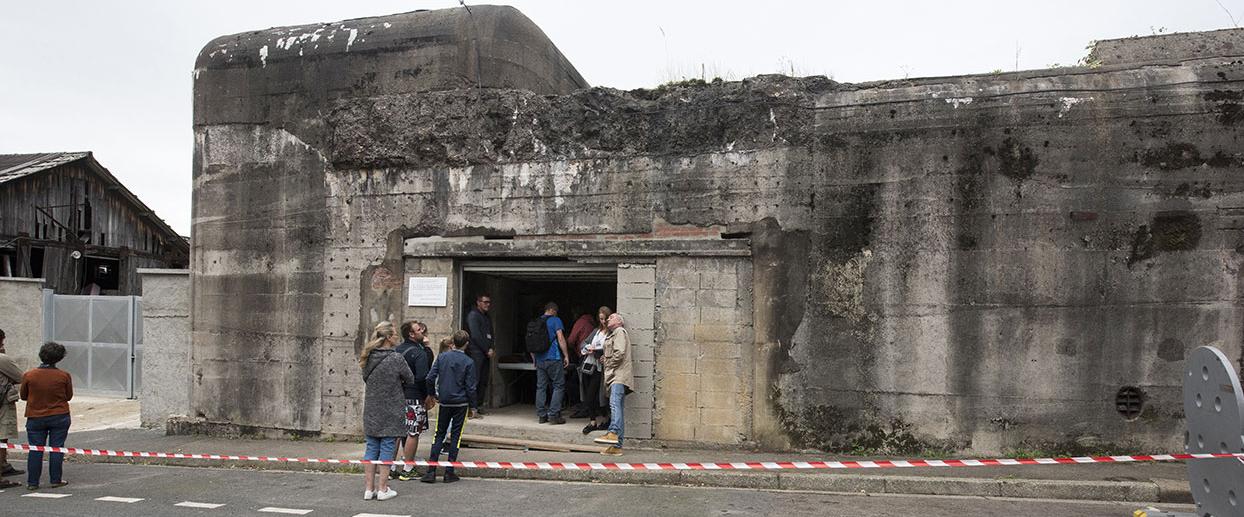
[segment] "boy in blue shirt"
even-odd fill
[[[443,447],[448,452],[448,461],[456,461],[459,448],[459,443],[468,408],[475,409],[477,379],[473,361],[464,351],[470,339],[466,331],[459,330],[453,334],[453,348],[438,356],[427,375],[426,382],[429,394],[439,405],[436,434],[430,453],[429,461],[438,461]],[[429,467],[427,473],[419,481],[426,483],[434,483],[436,478],[436,467]],[[444,483],[459,481],[452,467],[445,467]]]
[[[563,322],[557,317],[558,305],[552,301],[545,305],[543,317],[550,345],[543,354],[531,354],[536,368],[537,380],[536,401],[539,423],[563,424],[567,421],[561,415],[561,407],[565,389],[565,368],[569,366],[569,360]],[[552,399],[546,403],[550,383],[552,387]]]

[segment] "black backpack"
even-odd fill
[[[527,352],[539,355],[547,352],[551,345],[548,335],[546,323],[549,316],[544,315],[529,322],[527,326],[525,337],[526,347]]]

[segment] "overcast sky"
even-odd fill
[[[1244,18],[1244,0],[915,1],[903,0],[789,2],[775,1],[517,1],[511,2],[539,25],[592,85],[632,89],[702,74],[732,79],[773,72],[828,76],[846,82],[1040,68],[1077,62],[1093,39],[1229,28]],[[457,6],[457,1],[210,0],[206,1],[0,0],[0,153],[88,150],[181,234],[190,233],[191,169],[191,73],[197,52],[213,37],[251,30]]]

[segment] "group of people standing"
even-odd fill
[[[410,320],[397,327],[388,321],[377,324],[358,358],[365,385],[363,430],[366,437],[364,460],[394,460],[400,447],[404,461],[414,461],[420,434],[429,428],[428,413],[438,406],[437,425],[428,460],[438,462],[443,451],[450,461],[457,461],[460,439],[466,419],[480,417],[490,364],[495,355],[492,323],[489,314],[493,300],[486,294],[480,294],[466,320],[466,328],[441,341],[441,352],[433,354],[426,325]],[[580,358],[577,369],[590,422],[583,432],[607,431],[593,441],[609,446],[602,454],[621,455],[624,432],[624,397],[632,391],[631,342],[622,316],[605,307],[577,319],[568,337],[555,303],[549,302],[538,319],[540,338],[548,340],[547,350],[530,354],[537,374],[537,417],[541,423],[565,424],[561,410],[565,387],[565,373],[570,364],[568,341],[573,344]],[[389,484],[390,478],[436,483],[437,467],[430,467],[420,477],[410,465],[392,467],[387,475],[373,463],[365,466],[365,499],[387,500],[398,495]],[[600,402],[601,390],[608,390],[608,424]],[[459,481],[452,467],[445,467],[443,483]]]
[[[38,353],[41,365],[23,373],[5,349],[5,332],[0,329],[0,442],[7,443],[18,438],[16,400],[26,400],[25,412],[27,437],[30,445],[60,447],[65,445],[71,423],[69,403],[73,396],[72,378],[70,374],[55,367],[66,355],[65,346],[51,341],[42,345]],[[0,490],[21,485],[2,478],[27,473],[27,489],[39,490],[42,475],[43,451],[29,451],[26,472],[11,466],[7,460],[7,449],[0,449]],[[49,487],[58,488],[69,484],[63,477],[63,453],[49,453]]]
[[[547,352],[531,354],[537,375],[536,410],[538,422],[559,425],[566,422],[561,413],[562,403],[565,398],[566,370],[571,364],[570,349],[577,352],[575,373],[578,377],[582,403],[589,421],[582,432],[606,431],[605,435],[595,438],[594,442],[609,446],[602,454],[620,456],[624,431],[624,397],[632,392],[633,380],[630,339],[622,316],[606,306],[600,307],[596,312],[579,314],[567,337],[564,324],[558,316],[559,306],[549,301],[539,319],[549,341]],[[600,403],[602,390],[606,390],[608,405],[607,422],[605,409]]]
[[[435,436],[428,460],[438,461],[442,451],[447,452],[450,461],[456,461],[459,441],[468,409],[476,407],[475,391],[477,376],[472,360],[464,352],[469,339],[467,332],[459,330],[441,343],[448,348],[435,357],[429,344],[426,326],[416,321],[407,321],[398,328],[386,321],[376,326],[360,355],[359,362],[365,384],[363,427],[365,438],[364,460],[394,460],[400,444],[404,461],[414,461],[420,435],[428,428],[428,412],[440,405]],[[395,465],[387,475],[375,463],[364,466],[365,480],[364,499],[388,500],[398,494],[387,483],[392,478],[404,480],[414,479],[416,474],[409,464],[399,470]],[[423,483],[436,482],[436,468],[432,467],[419,478]],[[442,479],[447,483],[459,480],[452,468],[447,468]]]

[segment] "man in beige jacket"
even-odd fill
[[[603,363],[605,376],[604,380],[609,392],[610,420],[609,431],[604,435],[593,440],[598,443],[610,445],[602,454],[614,456],[621,455],[624,432],[624,397],[632,391],[633,377],[631,358],[631,345],[627,331],[624,326],[624,319],[620,314],[615,313],[608,318],[606,324],[609,334],[605,341]]]
[[[4,347],[6,337],[4,331],[0,328],[0,443],[7,443],[18,438],[16,402],[8,402],[8,392],[17,390],[22,378],[22,372],[13,359],[8,356]],[[0,476],[12,476],[22,474],[25,472],[15,468],[7,462],[7,449],[0,449]],[[0,489],[16,487],[21,484],[0,478]]]

